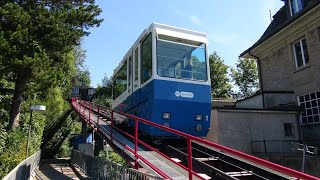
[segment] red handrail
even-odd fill
[[[134,148],[135,158],[136,156],[137,157],[137,153],[138,143],[138,120],[135,120],[135,136],[134,140],[135,144]],[[137,160],[139,159],[136,158],[135,161],[135,168],[138,169],[138,164]]]
[[[124,144],[116,138],[115,138],[111,140],[114,140],[118,142],[117,143],[121,144],[126,149],[135,155],[136,159],[135,162],[135,166],[138,167],[138,159],[139,159],[150,167],[157,173],[161,176],[166,179],[172,179],[156,167],[141,156],[134,152],[136,151],[131,149],[131,148]],[[96,125],[94,122],[86,120],[86,119],[90,118],[84,113],[84,105],[85,107],[86,105],[87,109],[90,104],[88,105],[88,103],[84,101],[80,101],[80,104],[83,104],[82,109],[83,107],[83,111],[81,112],[80,110],[78,111],[83,118],[84,116],[83,120],[87,122],[92,128],[98,132],[101,130],[97,128],[94,126]],[[72,105],[77,111],[77,106],[79,107],[77,103],[72,103]],[[105,136],[106,136],[105,132],[103,131],[100,132]],[[111,132],[113,131],[110,131],[109,136],[110,134],[110,140],[112,136]],[[97,124],[97,127],[99,127],[99,124]],[[113,118],[113,112],[112,113],[111,113]],[[112,123],[113,119],[112,117],[112,121],[111,121]],[[72,102],[74,102],[73,99]],[[93,110],[91,109],[90,109],[88,110]],[[112,128],[109,129],[112,130]],[[111,142],[113,141],[109,141]]]
[[[188,168],[179,163],[178,163],[173,160],[168,156],[156,149],[149,145],[138,139],[137,138],[137,142],[142,145],[149,149],[152,149],[150,150],[154,151],[160,155],[164,157],[173,163],[177,165],[187,171],[188,171]],[[135,138],[135,137],[128,133],[120,129],[115,126],[113,128],[122,133],[128,137],[134,140]],[[203,179],[204,178],[197,174],[193,174],[199,178]]]
[[[297,178],[315,180],[319,180],[319,178],[300,172],[268,161],[263,159],[261,159],[251,155],[223,146],[203,139],[196,137],[190,135],[167,127],[162,125],[157,124],[153,122],[128,114],[114,110],[111,111],[124,115],[133,119],[136,119],[146,124],[148,124],[178,135],[186,138],[190,138],[190,140],[196,142],[204,144],[210,147],[213,147],[224,151],[228,153],[232,154],[250,161],[267,167],[274,170]],[[188,161],[189,163],[189,159],[193,157],[188,157]],[[188,147],[188,151],[189,151],[191,147]]]
[[[135,144],[135,149],[133,152],[136,158],[135,164],[138,158],[142,160],[143,158],[139,155],[137,153],[136,149],[139,143],[145,145],[146,144],[139,140],[137,136],[138,126],[138,121],[161,129],[175,134],[183,137],[187,139],[188,147],[188,165],[189,179],[192,179],[192,175],[204,179],[192,170],[192,141],[204,144],[210,147],[216,148],[223,151],[236,156],[243,158],[252,162],[269,168],[287,175],[302,179],[319,180],[319,178],[288,168],[250,155],[244,153],[212,142],[196,137],[190,135],[155,123],[129,114],[114,110],[111,110],[111,123],[112,125],[110,129],[110,136],[112,139],[112,132],[113,126],[113,122],[114,112],[119,114],[135,120],[136,127],[135,128],[135,138],[134,136]],[[181,164],[177,163],[167,156],[163,156],[166,158],[169,158],[170,161],[180,166],[181,168]],[[157,152],[161,155],[158,151],[151,146],[147,145],[148,148]],[[104,107],[97,105],[98,109],[98,113]],[[151,164],[147,162],[143,161],[145,164]],[[133,136],[128,136],[131,137]]]

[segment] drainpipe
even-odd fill
[[[249,51],[248,54],[256,59],[258,68],[258,72],[259,80],[260,89],[262,96],[263,109],[265,109],[265,101],[263,89],[262,77],[261,72],[261,66],[260,59],[259,57],[252,54],[251,55],[251,51]]]
[[[303,141],[304,140],[302,130],[300,119],[301,119],[301,115],[302,115],[301,111],[299,111],[299,115],[298,113],[296,120],[297,118],[298,129],[299,133],[298,131],[298,137],[299,135],[298,139]]]

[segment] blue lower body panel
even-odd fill
[[[205,137],[209,131],[210,123],[211,104],[210,87],[211,86],[195,84],[170,81],[157,80],[153,80],[138,91],[140,98],[139,104],[134,100],[137,95],[135,93],[127,98],[125,102],[131,105],[126,107],[124,111],[130,114],[134,115],[161,125],[163,125],[194,136]],[[139,123],[139,131],[152,137],[164,138],[177,137],[176,135],[153,126],[142,123]],[[163,113],[170,113],[170,119],[163,119]],[[186,93],[189,97],[183,97],[181,93]],[[130,125],[134,126],[134,121],[129,120]],[[202,119],[196,119],[196,115],[200,115]],[[126,101],[132,100],[134,101],[131,103]]]

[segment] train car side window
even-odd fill
[[[132,92],[131,91],[131,86],[132,82],[131,84],[132,78],[132,58],[130,55],[128,62],[128,93]]]
[[[114,86],[113,99],[115,99],[119,96],[125,91],[126,91],[127,87],[127,62],[125,62],[125,63],[121,68],[116,74],[114,77]]]
[[[141,48],[141,84],[143,84],[148,80],[151,78],[152,74],[152,36],[151,32],[143,42],[142,41]]]
[[[139,74],[138,69],[138,63],[139,61],[138,60],[139,56],[138,51],[138,47],[135,51],[135,55],[134,53],[135,59],[135,68],[134,66],[135,70],[135,77],[134,81],[138,81],[138,72]]]

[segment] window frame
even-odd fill
[[[309,124],[320,124],[320,90],[318,90],[310,93],[298,96],[297,97],[298,105],[303,107],[302,108],[304,109],[303,113],[300,114],[300,124],[304,125]],[[314,112],[316,109],[317,113]],[[312,121],[308,121],[312,119]],[[314,105],[315,103],[315,107]]]
[[[301,0],[288,0],[289,3],[287,4],[289,4],[290,14],[292,16],[296,14],[297,13],[302,10],[303,6],[303,1]],[[294,5],[297,10],[297,12],[293,12],[293,8],[292,5]],[[298,1],[300,1],[301,6],[299,10],[299,5]]]
[[[140,68],[141,70],[140,64],[141,66],[140,58],[141,60],[140,55],[140,43],[138,43],[133,49],[132,58],[133,56],[133,92],[134,92],[138,89],[140,88],[140,80],[141,76],[140,75],[141,72]]]
[[[156,72],[159,77],[166,78],[174,79],[179,80],[202,82],[207,82],[209,77],[207,64],[209,63],[209,59],[207,57],[207,43],[203,42],[198,42],[196,43],[201,43],[201,45],[194,45],[189,42],[197,42],[195,41],[184,39],[178,38],[184,41],[188,42],[191,44],[184,43],[166,39],[165,38],[170,38],[175,39],[176,37],[159,34],[158,34],[158,36],[156,39],[156,50],[158,47],[158,41],[162,41],[165,42],[178,44],[187,46],[199,48],[203,48],[204,52],[204,56],[205,60],[204,62],[205,66],[205,74],[206,78],[204,80],[184,78],[180,78],[167,76],[163,76],[159,74],[158,69],[159,68],[158,65],[159,61],[156,53]],[[164,39],[160,38],[159,37],[159,35],[163,35]],[[174,72],[176,76],[176,68],[175,70],[176,65],[174,67]],[[204,45],[203,46],[203,47],[200,46]],[[181,72],[183,71],[181,70],[180,70]],[[179,63],[175,63],[177,64]]]
[[[284,124],[284,129],[285,137],[295,137],[294,128],[294,124],[292,123],[284,123],[283,126]],[[290,134],[287,134],[287,132],[289,132],[290,130]]]
[[[132,82],[133,76],[133,60],[132,55],[128,55],[130,56],[127,59],[127,88],[128,94],[131,94],[132,92],[133,80]]]
[[[115,73],[113,80],[112,96],[113,101],[114,100],[121,96],[124,92],[127,92],[128,86],[128,73],[127,75],[128,69],[128,63],[127,58],[123,63],[121,67],[117,72],[118,73]],[[116,88],[116,83],[118,74],[122,71],[124,71],[123,68],[126,68],[126,76],[123,77],[126,77],[126,83],[125,87],[127,87],[118,94],[115,94]],[[117,95],[116,97],[114,96]]]
[[[298,70],[307,66],[307,64],[308,66],[310,61],[309,56],[308,45],[307,41],[305,37],[302,38],[294,42],[292,45],[294,58],[296,70]],[[302,59],[302,65],[300,66],[298,66],[297,52],[296,51],[295,45],[298,44],[299,42],[300,51],[301,49]],[[305,40],[306,44],[308,60],[308,63],[306,63],[305,51],[303,47],[304,47],[303,44],[303,40]]]
[[[152,77],[153,75],[153,50],[154,52],[153,47],[153,33],[150,32],[150,33],[145,36],[141,41],[140,44],[140,48],[139,46],[140,50],[140,81],[141,85],[142,85],[146,84]],[[151,56],[150,60],[151,70],[150,77],[149,75],[146,79],[142,76],[144,76],[143,70],[144,70],[143,62],[144,64],[144,58],[143,54],[144,55],[142,51],[143,51],[143,43],[150,37],[151,39],[151,45],[150,45],[151,47],[150,58]]]

